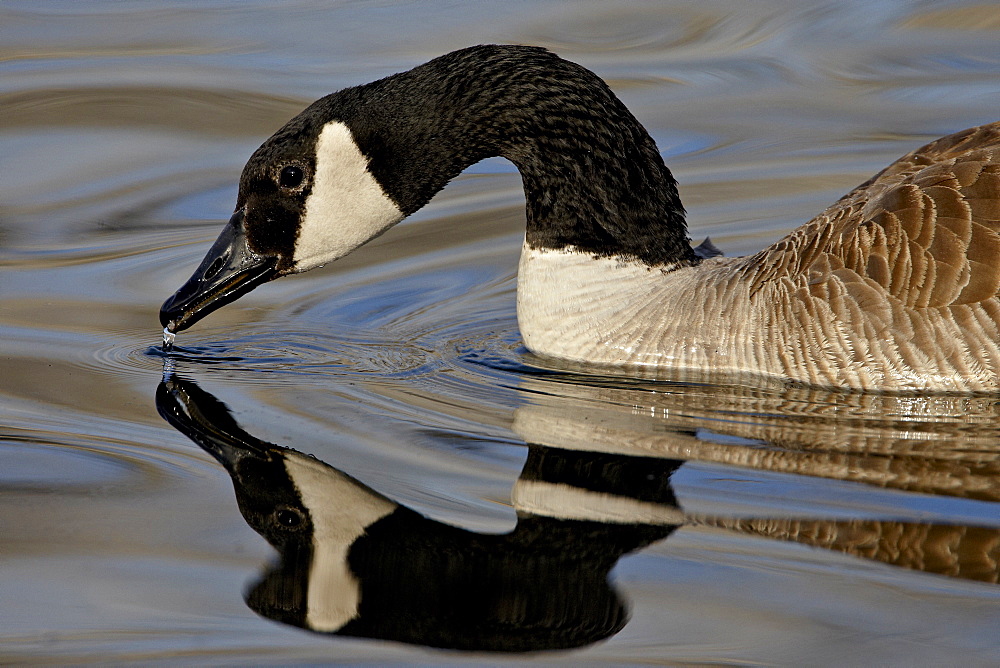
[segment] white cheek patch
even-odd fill
[[[403,214],[368,170],[368,161],[358,147],[348,127],[340,122],[332,122],[325,125],[318,138],[316,149],[316,167],[311,192],[307,199],[294,250],[294,270],[300,272],[319,266],[344,256],[402,220]]]
[[[289,453],[285,463],[286,470],[310,515],[313,525],[313,555],[308,578],[306,624],[311,630],[331,632],[336,631],[357,616],[361,597],[360,583],[350,569],[347,561],[350,548],[357,539],[365,533],[366,528],[397,509],[396,504],[349,477],[313,458],[295,453]]]

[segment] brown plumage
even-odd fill
[[[780,283],[800,319],[829,315],[833,322],[799,322],[802,329],[826,333],[831,342],[841,342],[839,357],[848,366],[869,362],[869,373],[859,372],[858,377],[870,376],[874,382],[862,385],[893,389],[892,377],[910,376],[909,384],[944,389],[996,389],[1000,370],[1000,174],[1000,122],[950,135],[909,153],[780,242],[742,261],[746,278],[755,286],[754,293],[766,284]]]
[[[992,583],[1000,583],[1000,530],[994,528],[912,523],[887,520],[861,520],[735,519],[733,518],[693,518],[694,523],[724,528],[741,534],[758,536],[813,546],[903,568],[970,580]]]

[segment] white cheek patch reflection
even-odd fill
[[[332,122],[325,125],[318,138],[316,149],[316,167],[311,192],[305,203],[305,211],[301,221],[293,257],[295,271],[305,271],[344,256],[397,223],[403,218],[403,214],[368,170],[367,159],[357,146],[348,127],[340,122]]]
[[[397,504],[316,459],[296,453],[289,453],[285,463],[286,470],[310,515],[313,525],[313,555],[308,578],[306,626],[312,630],[330,632],[338,630],[357,615],[361,597],[360,583],[350,569],[347,560],[350,548],[357,539],[365,533],[366,528],[397,509]]]

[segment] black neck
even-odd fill
[[[602,80],[588,70],[537,47],[478,46],[447,54],[409,71],[367,85],[341,91],[315,103],[315,113],[329,120],[343,120],[351,129],[362,151],[370,158],[370,170],[406,214],[414,212],[470,164],[497,154],[514,162],[522,176],[526,198],[528,245],[537,248],[558,249],[570,247],[595,255],[636,258],[652,265],[697,263],[687,237],[684,213],[673,177],[664,164],[651,137]]]

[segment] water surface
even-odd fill
[[[258,143],[311,101],[337,88],[378,78],[471,43],[512,42],[544,45],[601,73],[651,132],[678,179],[695,241],[708,236],[730,256],[758,251],[902,154],[931,139],[996,118],[1000,93],[1000,10],[972,2],[737,3],[733,2],[602,3],[152,2],[11,2],[0,8],[0,511],[0,661],[16,663],[471,663],[995,664],[999,662],[1000,454],[997,398],[857,395],[824,391],[614,378],[544,364],[521,347],[514,313],[515,269],[523,231],[521,183],[511,164],[495,158],[472,167],[413,218],[353,255],[321,270],[269,284],[180,334],[165,387],[156,312],[160,303],[187,278],[232,211],[240,168]],[[328,479],[355,481],[329,498],[385,498],[406,518],[393,533],[420,544],[386,541],[383,553],[414,570],[428,601],[440,602],[463,583],[472,600],[502,600],[503,632],[457,630],[446,652],[446,620],[420,633],[409,623],[355,625],[351,636],[306,631],[308,600],[260,595],[261,581],[308,589],[291,556],[279,554],[240,513],[229,473],[214,457],[159,415],[183,396],[206,411],[220,438],[317,456]],[[517,634],[533,654],[484,654]],[[475,586],[433,570],[447,555]],[[441,618],[409,608],[397,618],[445,620],[451,608],[441,605]]]

